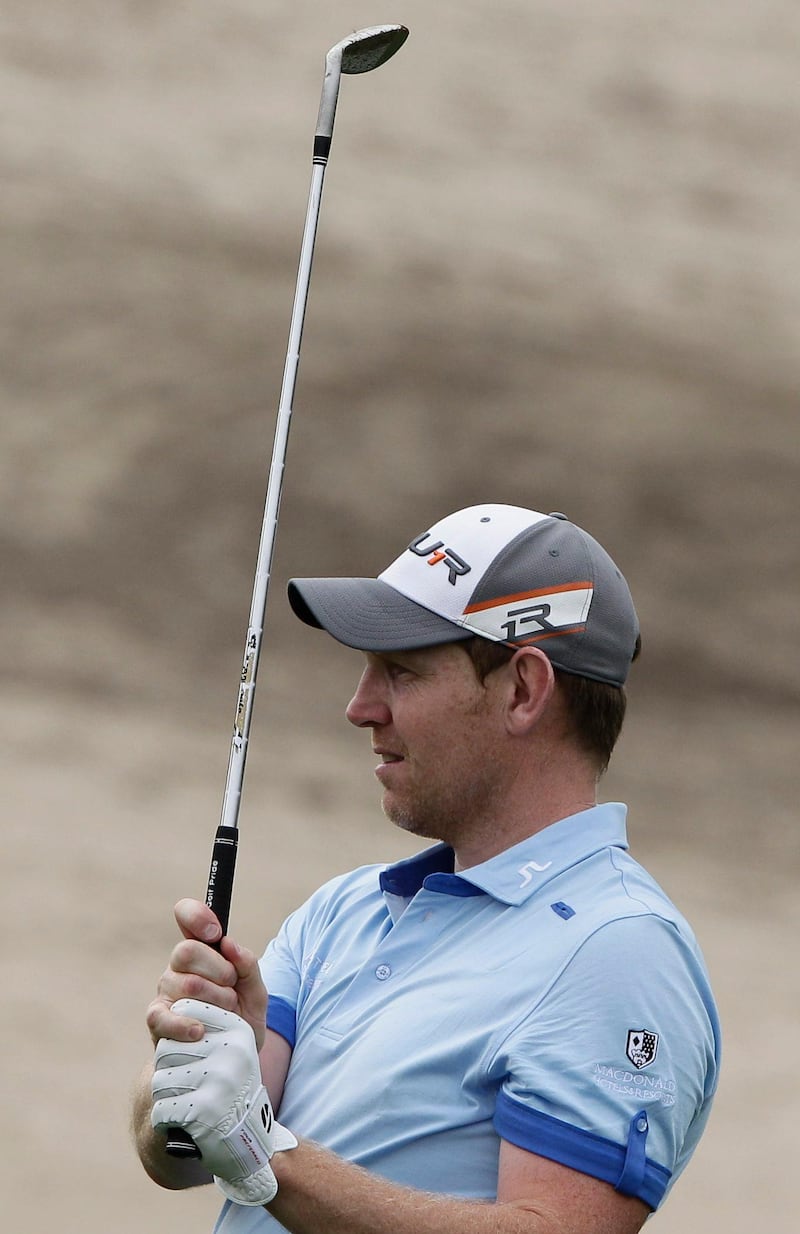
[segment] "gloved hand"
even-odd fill
[[[229,1199],[247,1206],[263,1205],[273,1199],[279,1189],[269,1161],[275,1152],[297,1147],[295,1136],[275,1121],[267,1092],[261,1081],[260,1067],[253,1030],[240,1016],[194,999],[181,999],[172,1006],[175,1013],[202,1022],[207,1032],[199,1042],[179,1042],[163,1039],[157,1043],[152,1084],[153,1104],[151,1116],[152,1128],[165,1133],[169,1127],[182,1127],[190,1134],[200,1152],[203,1165],[214,1175],[216,1184]]]

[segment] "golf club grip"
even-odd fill
[[[222,928],[222,937],[226,934],[229,920],[238,841],[238,829],[220,824],[217,830],[213,847],[205,904],[216,914]],[[168,1155],[178,1158],[200,1158],[201,1154],[188,1132],[179,1127],[173,1127],[168,1130],[165,1149]],[[214,948],[220,948],[218,942]]]
[[[222,928],[222,937],[227,933],[229,921],[238,842],[238,828],[221,824],[217,828],[213,847],[205,903],[216,915]]]

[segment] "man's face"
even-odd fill
[[[491,812],[497,809],[502,775],[502,717],[498,706],[499,690],[494,674],[483,684],[478,680],[468,655],[455,643],[415,651],[366,655],[366,667],[345,714],[353,725],[372,729],[373,751],[381,758],[374,772],[383,786],[383,811],[395,824],[411,833],[452,843],[491,822]]]

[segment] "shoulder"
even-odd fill
[[[355,900],[372,897],[383,899],[378,878],[386,866],[379,864],[369,864],[351,870],[333,877],[321,885],[306,901],[307,906],[314,912],[335,910],[339,906],[349,903]]]
[[[697,948],[695,936],[690,924],[655,878],[627,852],[618,848],[603,848],[566,873],[565,886],[578,919],[576,923],[583,938],[588,939],[597,931],[618,922],[625,921],[638,924],[618,932],[635,938],[666,937],[679,937],[690,947]]]
[[[293,934],[311,927],[316,930],[323,929],[335,922],[350,919],[364,912],[385,911],[378,878],[385,866],[376,864],[362,866],[329,879],[310,895],[284,922],[283,930]]]
[[[559,956],[551,971],[548,999],[577,998],[585,1008],[612,1005],[622,992],[648,991],[652,999],[671,997],[679,1003],[699,1005],[713,1022],[717,1016],[703,954],[690,924],[655,879],[623,849],[608,849],[594,854],[552,888],[564,916],[548,923],[558,939],[553,954]]]

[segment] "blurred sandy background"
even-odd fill
[[[363,860],[389,860],[411,849],[381,818],[365,735],[348,731],[341,714],[359,659],[288,618],[284,582],[292,574],[376,572],[443,511],[484,499],[565,510],[605,542],[627,573],[640,607],[646,652],[632,683],[630,722],[603,795],[630,801],[634,847],[697,926],[715,982],[727,1035],[723,1085],[704,1144],[653,1228],[664,1234],[796,1231],[798,965],[798,495],[800,14],[792,0],[746,3],[544,0],[340,2],[97,0],[6,2],[1,20],[3,301],[0,472],[2,579],[0,678],[7,917],[3,950],[4,1230],[209,1231],[218,1205],[214,1192],[170,1196],[145,1180],[127,1140],[127,1092],[148,1048],[141,1015],[172,943],[171,903],[203,890],[224,777],[309,174],[325,50],[357,27],[398,19],[412,27],[407,47],[379,73],[343,80],[319,234],[247,778],[233,931],[259,948],[289,909],[324,878]]]

